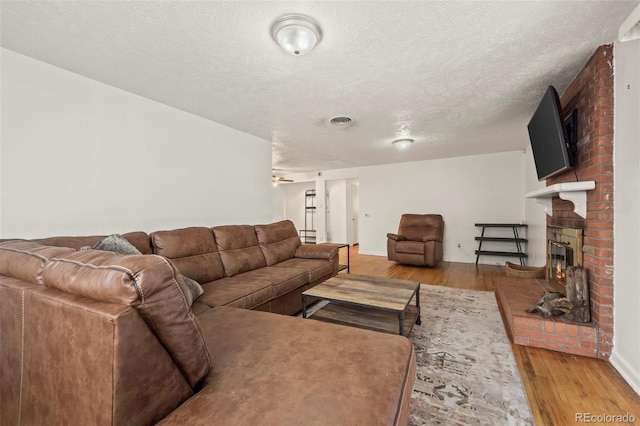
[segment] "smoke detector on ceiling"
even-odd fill
[[[342,128],[346,128],[350,127],[353,123],[353,119],[349,117],[344,115],[339,115],[330,118],[327,120],[328,124],[335,127]]]

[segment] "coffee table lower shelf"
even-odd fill
[[[394,312],[373,309],[369,307],[354,306],[331,302],[321,308],[308,318],[336,324],[345,325],[392,334],[399,334],[399,321],[398,314]],[[409,305],[405,311],[404,318],[403,336],[408,337],[412,330],[419,316],[419,309],[414,305]]]

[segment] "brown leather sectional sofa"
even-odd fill
[[[0,424],[81,424],[107,425],[187,424],[192,425],[407,424],[410,395],[415,378],[415,355],[412,344],[405,338],[272,313],[292,314],[300,310],[301,292],[337,273],[337,250],[331,246],[301,245],[292,222],[285,221],[267,225],[246,226],[196,227],[151,233],[137,232],[123,235],[144,254],[125,255],[78,248],[98,242],[102,237],[57,237],[33,241],[5,241],[0,244]],[[205,292],[191,305],[183,275],[200,282]]]

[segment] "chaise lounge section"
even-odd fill
[[[329,424],[407,424],[410,395],[415,378],[415,355],[412,344],[405,338],[271,313],[290,313],[298,308],[294,301],[304,289],[337,273],[337,254],[329,247],[300,245],[287,222],[252,227],[241,225],[154,232],[144,240],[144,233],[124,234],[143,255],[119,255],[109,252],[75,249],[100,241],[100,237],[58,237],[39,241],[7,241],[0,243],[0,368],[0,424],[95,424],[99,425],[200,424],[324,425]],[[183,274],[202,282],[204,293],[192,305]]]

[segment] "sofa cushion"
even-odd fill
[[[305,270],[307,280],[310,284],[317,280],[330,277],[333,273],[334,267],[331,261],[323,259],[311,259],[293,258],[274,265],[274,268],[292,268],[296,270]]]
[[[288,268],[267,267],[248,272],[235,277],[233,278],[241,278],[245,280],[254,280],[268,283],[274,287],[275,297],[278,297],[304,285],[308,283],[308,273],[304,269]]]
[[[275,264],[294,257],[296,250],[301,244],[301,242],[294,224],[289,220],[284,220],[278,222],[266,225],[258,225],[254,226],[260,248],[266,260],[267,267]]]
[[[305,269],[268,267],[256,271],[265,277],[263,279],[270,281],[274,289],[276,298],[305,285],[309,282],[309,274]]]
[[[78,250],[85,246],[93,246],[102,240],[107,236],[101,235],[103,236],[85,236],[69,237],[65,236],[57,237],[52,237],[32,240],[46,246],[68,247]],[[148,233],[140,231],[122,234],[122,236],[132,244],[143,254],[151,254],[152,250]]]
[[[62,247],[55,247],[43,246],[37,243],[29,241],[14,240],[0,243],[0,274],[38,284],[42,284],[42,273],[45,265],[49,258],[68,253],[74,253],[73,249]]]
[[[90,249],[106,251],[111,251],[120,254],[124,254],[128,255],[137,254],[137,255],[142,254],[137,248],[126,239],[122,236],[118,234],[114,234],[105,238],[92,246],[85,246],[81,248],[81,250]]]
[[[212,307],[206,304],[200,302],[200,300],[196,300],[192,305],[192,311],[196,317],[202,313],[210,309],[212,309]]]
[[[143,254],[153,254],[149,236],[146,232],[139,231],[137,232],[132,232],[123,234],[121,235],[130,242]]]
[[[326,259],[338,261],[339,253],[339,244],[331,243],[322,243],[320,244],[307,244],[301,245],[297,248],[295,253],[295,257],[299,258],[314,259]]]
[[[396,252],[399,253],[420,254],[424,254],[425,250],[425,246],[424,242],[412,241],[396,241]]]
[[[252,309],[262,304],[307,284],[307,272],[301,269],[289,268],[266,267],[214,281],[203,285],[204,294],[198,299],[198,303],[203,303],[212,307],[225,305],[239,308]]]
[[[434,237],[438,241],[442,241],[442,235],[444,224],[442,215],[436,214],[403,214],[401,220],[398,231],[398,233],[409,240],[422,241],[424,236]]]
[[[264,256],[259,246],[255,230],[253,226],[245,225],[228,225],[213,228],[213,232],[220,251],[220,255],[226,276],[231,277],[244,272],[250,271],[267,266]]]
[[[66,292],[112,303],[127,305],[134,307],[166,349],[193,389],[196,389],[201,380],[206,376],[210,366],[210,359],[197,321],[190,308],[186,293],[186,285],[172,263],[164,257],[152,255],[118,255],[114,253],[90,250],[71,253],[53,258],[45,265],[42,278],[44,284]]]
[[[225,276],[217,245],[212,232],[210,228],[202,227],[191,227],[179,229],[153,232],[151,236],[154,253],[169,258],[180,271],[184,275],[189,277],[200,283],[216,280]]]
[[[253,271],[242,274],[213,281],[202,285],[204,291],[203,295],[198,298],[198,303],[207,305],[212,307],[225,305],[245,309],[252,309],[270,301],[274,298],[275,294],[274,287],[268,282],[257,280],[251,274]]]

